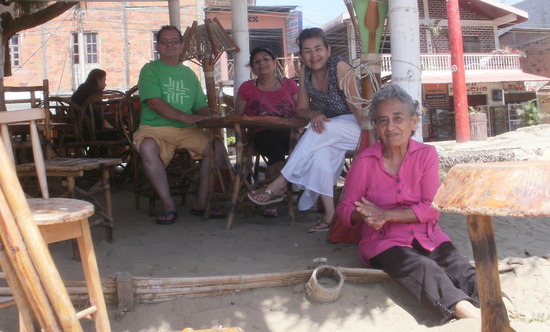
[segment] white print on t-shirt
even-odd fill
[[[183,80],[173,80],[170,77],[168,84],[164,84],[165,89],[164,89],[163,93],[166,102],[174,104],[183,104],[185,99],[189,98],[189,88],[186,88]]]

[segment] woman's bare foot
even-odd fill
[[[273,200],[274,198],[283,196],[286,190],[286,179],[283,177],[278,177],[277,179],[265,186],[256,190],[251,191],[249,195],[255,201],[264,203]]]

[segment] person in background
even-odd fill
[[[249,65],[253,73],[258,78],[243,83],[239,88],[236,101],[235,112],[237,116],[245,115],[250,116],[295,118],[296,102],[298,87],[295,81],[287,78],[281,78],[276,75],[276,59],[272,51],[265,47],[257,47],[251,51]],[[266,184],[277,177],[284,165],[289,148],[290,129],[256,129],[254,140],[254,151],[267,158],[267,165],[265,173]],[[277,207],[270,206],[264,208],[263,217],[278,217]]]
[[[181,148],[187,149],[193,159],[202,159],[200,169],[198,194],[189,213],[202,216],[205,210],[209,183],[209,136],[206,131],[195,126],[195,122],[212,117],[204,93],[197,77],[191,69],[181,63],[180,59],[183,49],[183,36],[175,26],[163,26],[156,35],[157,41],[156,47],[160,59],[145,64],[140,72],[138,85],[142,109],[139,128],[134,135],[134,143],[138,148],[146,176],[162,202],[165,211],[157,217],[156,223],[164,225],[173,224],[177,217],[174,201],[170,194],[169,185],[165,168],[172,158],[175,150]],[[215,140],[215,162],[221,167],[225,164],[226,152],[220,140]],[[225,214],[220,211],[210,211],[210,218],[225,218]]]
[[[347,226],[360,231],[359,254],[365,265],[382,269],[401,286],[409,292],[423,305],[433,312],[436,319],[442,324],[453,318],[481,318],[480,313],[475,270],[466,258],[458,251],[438,224],[439,212],[431,206],[439,186],[438,157],[435,147],[417,142],[411,138],[418,125],[418,104],[398,85],[390,85],[375,93],[371,104],[369,116],[374,125],[379,141],[362,152],[355,158],[346,178],[344,195],[337,212]]]
[[[296,117],[308,120],[310,124],[281,171],[281,175],[265,187],[252,191],[248,196],[255,204],[263,205],[282,200],[288,181],[304,188],[304,192],[299,201],[299,210],[311,209],[320,195],[324,208],[324,215],[308,232],[327,231],[329,227],[335,211],[333,198],[335,185],[340,175],[343,165],[346,151],[356,150],[361,131],[360,125],[361,106],[352,102],[360,99],[355,75],[352,67],[340,58],[331,55],[331,50],[322,30],[318,28],[310,28],[302,31],[297,39],[303,65],[299,73],[300,80],[296,113]]]
[[[104,70],[95,68],[90,71],[85,82],[80,85],[71,97],[71,101],[81,107],[88,103],[102,100],[102,93],[106,87],[106,73]],[[117,131],[102,131],[106,127],[113,127],[104,119],[104,115],[100,113],[104,111],[101,106],[92,104],[94,110],[92,113],[94,117],[94,126],[88,123],[83,124],[82,133],[82,137],[85,141],[94,139],[92,137],[98,140],[116,140],[119,136]],[[95,130],[95,136],[91,135]]]
[[[86,101],[92,96],[96,94],[105,90],[106,86],[106,71],[97,68],[90,71],[85,82],[80,85],[75,92],[71,95],[71,101],[79,106],[83,106]]]

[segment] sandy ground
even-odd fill
[[[286,210],[279,207],[279,218],[269,219],[261,217],[259,208],[247,219],[242,208],[237,211],[233,230],[224,230],[225,220],[211,220],[204,222],[201,218],[188,214],[189,206],[178,206],[179,218],[173,226],[157,226],[144,208],[136,211],[130,185],[119,185],[113,192],[115,222],[114,243],[106,243],[102,230],[93,228],[94,243],[101,276],[107,277],[117,272],[129,271],[133,276],[148,277],[197,277],[252,274],[303,270],[316,257],[327,257],[329,266],[362,267],[355,244],[332,244],[325,241],[325,233],[308,234],[307,230],[320,215],[314,210],[297,213],[296,226],[289,226]],[[434,327],[425,311],[418,306],[415,301],[392,281],[371,283],[345,283],[339,301],[326,304],[311,303],[305,296],[302,284],[284,287],[253,289],[220,296],[197,298],[180,297],[174,300],[157,304],[136,304],[134,312],[128,312],[120,319],[116,318],[116,306],[111,304],[108,308],[113,331],[175,331],[188,327],[193,328],[240,327],[249,332],[310,331],[328,332],[339,331],[480,331],[479,322],[472,320],[453,321],[443,326]],[[507,293],[513,304],[507,303],[512,326],[518,331],[550,331],[550,229],[549,218],[530,219],[496,217],[494,221],[499,264],[511,268],[500,275],[503,291]],[[441,225],[459,249],[473,262],[473,258],[464,215],[441,214]],[[69,243],[60,243],[49,246],[64,279],[82,280],[80,264],[73,260]],[[0,310],[0,331],[17,331],[17,312],[15,308]],[[450,150],[451,144],[439,148]],[[142,206],[146,206],[146,200],[142,197]],[[85,330],[93,331],[89,324]]]

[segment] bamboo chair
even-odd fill
[[[246,194],[251,191],[260,188],[269,182],[275,179],[265,179],[265,173],[267,166],[262,165],[267,163],[267,159],[263,156],[255,151],[254,146],[254,135],[252,128],[249,133],[246,145],[243,152],[246,167],[245,174],[246,174],[245,189]],[[287,195],[286,199],[278,203],[271,204],[263,207],[273,206],[286,205],[289,218],[289,225],[295,225],[294,200],[294,195],[292,183],[287,183]],[[250,208],[257,208],[258,206],[247,199],[242,203],[245,207],[245,213],[248,218],[250,215]],[[297,143],[299,138],[295,134],[290,137],[288,155],[290,155]],[[261,174],[263,174],[263,180],[261,180]]]
[[[124,93],[116,90],[107,90],[95,94],[89,97],[83,105],[75,108],[76,112],[75,123],[77,127],[76,131],[79,134],[74,142],[66,144],[67,147],[77,152],[76,156],[91,157],[119,157],[120,153],[126,142],[123,136],[118,114],[121,110],[121,105],[124,98]]]
[[[139,127],[141,111],[141,105],[138,94],[138,88],[137,85],[127,91],[123,100],[120,106],[119,119],[118,121],[123,129],[123,134],[131,150],[127,167],[133,178],[133,187],[136,209],[141,209],[141,196],[145,196],[149,198],[149,215],[152,216],[156,215],[155,203],[158,197],[150,185],[141,168],[141,159],[138,150],[133,141],[133,135]],[[189,152],[185,149],[177,149],[171,162],[166,168],[170,186],[170,191],[173,196],[182,195],[181,204],[185,205],[187,194],[192,194],[196,192],[197,185],[195,184],[194,177],[199,168],[199,161],[191,158]]]
[[[34,324],[35,320],[46,331],[82,331],[77,318],[89,317],[94,321],[97,331],[110,331],[108,317],[88,222],[88,217],[94,213],[94,206],[90,203],[74,199],[56,198],[49,197],[44,159],[37,125],[37,121],[45,121],[48,117],[44,108],[34,108],[20,111],[0,112],[0,126],[3,144],[0,144],[0,183],[2,192],[0,196],[1,226],[0,232],[3,248],[10,249],[1,251],[1,263],[21,314],[22,331],[35,331]],[[46,243],[52,243],[76,238],[89,295],[91,306],[80,313],[76,314],[47,249]],[[29,125],[35,166],[43,198],[26,199],[16,175],[14,159],[8,127],[8,123],[24,123]]]

